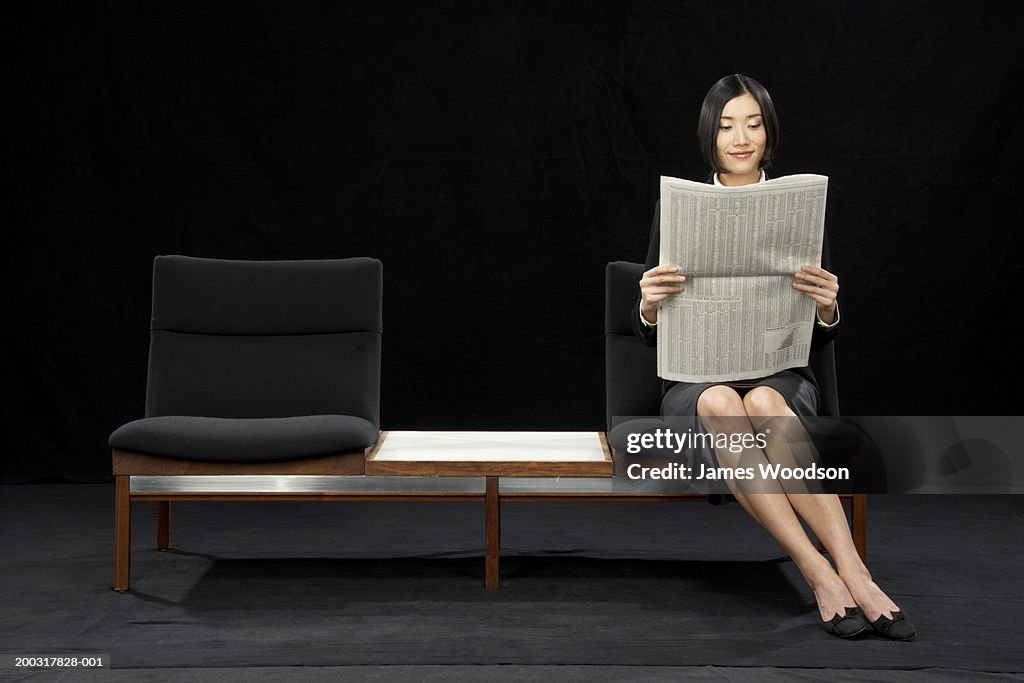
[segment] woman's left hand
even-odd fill
[[[832,324],[835,320],[837,307],[836,303],[839,287],[837,276],[821,268],[810,265],[804,265],[798,273],[794,273],[795,279],[792,286],[813,299],[816,303],[818,317],[824,324]]]

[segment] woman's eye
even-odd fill
[[[727,126],[724,125],[720,126],[719,130],[726,131],[731,130],[732,127],[731,126]]]
[[[750,124],[749,128],[756,129],[761,127],[761,125],[760,123],[756,123],[754,124]]]

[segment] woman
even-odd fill
[[[777,540],[790,555],[814,593],[826,631],[841,637],[854,637],[870,627],[881,636],[907,640],[915,635],[914,627],[895,603],[875,584],[855,548],[840,501],[836,495],[792,493],[771,482],[761,483],[759,492],[743,491],[732,481],[728,485],[743,508]],[[727,186],[740,186],[765,181],[764,169],[770,164],[778,141],[778,119],[770,96],[761,83],[738,74],[721,78],[705,96],[698,124],[698,144],[713,173],[710,182]],[[773,416],[816,416],[820,399],[817,381],[808,366],[784,371],[762,379],[710,384],[667,383],[661,407],[664,416],[698,416],[706,426],[726,418],[751,430]],[[660,246],[656,211],[646,270],[640,282],[641,297],[633,319],[636,332],[653,345],[661,302],[685,289],[686,276],[675,265],[657,265]],[[823,246],[823,268],[805,264],[794,276],[792,286],[815,301],[817,318],[812,339],[812,348],[831,342],[839,328],[838,278],[830,272],[827,238]],[[793,454],[776,442],[754,451],[752,464],[781,462]],[[797,517],[802,517],[829,551],[836,568],[813,546]],[[721,464],[736,457],[726,452],[715,452]]]

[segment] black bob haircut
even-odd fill
[[[718,157],[716,143],[723,108],[730,100],[749,93],[760,106],[766,137],[766,145],[758,168],[763,169],[769,166],[773,158],[779,138],[779,124],[777,114],[770,95],[763,85],[752,78],[739,74],[733,74],[722,78],[711,87],[704,99],[698,121],[697,129],[698,147],[705,160],[716,174],[722,171],[721,163]]]

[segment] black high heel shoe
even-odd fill
[[[822,621],[823,628],[829,633],[842,638],[853,638],[865,632],[870,625],[858,607],[845,607],[845,615],[835,614],[830,621]]]
[[[888,618],[883,614],[875,621],[870,623],[872,630],[879,635],[883,637],[895,640],[911,640],[916,634],[916,630],[913,624],[901,610],[892,612],[892,618]]]

